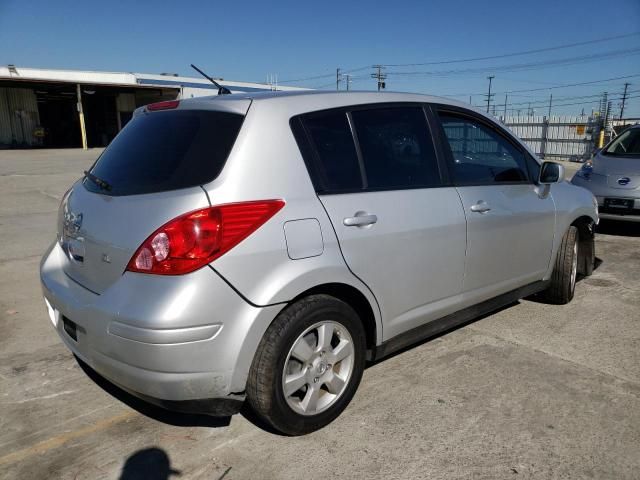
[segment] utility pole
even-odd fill
[[[628,82],[624,84],[624,91],[622,99],[620,115],[620,120],[622,120],[626,101],[627,99],[627,90],[630,83],[629,84]]]
[[[469,99],[469,104],[472,105],[472,97],[470,94]]]
[[[346,89],[348,92],[350,89],[350,85],[352,81],[352,79],[351,81],[352,75],[348,74],[345,74],[344,77],[345,77]]]
[[[382,74],[382,70],[387,68],[381,65],[374,65],[373,68],[377,70],[376,73],[371,74],[371,77],[377,79],[377,90],[379,91],[386,88],[386,84],[385,80],[387,77],[387,75],[383,73]]]
[[[341,78],[340,70],[342,69],[338,68],[336,70],[336,88],[337,92],[339,90],[339,86]]]
[[[487,96],[487,105],[486,112],[489,113],[489,110],[491,98],[492,96],[491,91],[492,79],[496,77],[493,75],[491,75],[486,78],[489,80],[488,93],[486,96]]]
[[[507,111],[507,107],[508,95],[509,94],[505,93],[505,97],[504,112],[504,121],[506,122]]]
[[[550,95],[549,104],[548,115],[549,120],[551,116],[552,102],[553,95],[551,94]]]

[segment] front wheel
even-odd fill
[[[327,295],[312,295],[292,304],[279,314],[267,330],[257,350],[249,375],[247,386],[247,398],[253,411],[280,432],[290,435],[299,435],[309,433],[323,427],[335,419],[347,406],[355,393],[364,369],[366,344],[363,326],[356,312],[345,302]]]
[[[557,255],[549,287],[543,293],[544,299],[550,303],[557,304],[566,304],[570,302],[574,295],[578,269],[578,229],[574,226],[570,226],[562,239]]]

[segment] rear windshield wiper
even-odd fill
[[[111,190],[111,185],[106,181],[89,172],[90,171],[84,171],[84,176],[94,183],[96,185],[102,190],[109,191]]]

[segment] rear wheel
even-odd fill
[[[557,304],[565,304],[571,301],[574,295],[578,269],[579,252],[578,251],[578,230],[575,226],[571,226],[563,236],[557,255],[549,287],[543,293],[544,299],[550,303]]]
[[[291,435],[301,435],[321,428],[335,419],[346,407],[355,393],[364,369],[366,344],[364,329],[356,312],[345,302],[327,295],[312,295],[297,302],[285,309],[271,324],[260,343],[250,371],[247,386],[247,398],[254,412],[280,432]]]

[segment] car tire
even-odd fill
[[[301,299],[289,306],[278,315],[267,330],[260,343],[251,366],[246,389],[248,404],[261,420],[265,421],[278,431],[287,435],[302,435],[318,430],[336,419],[350,402],[360,382],[365,364],[366,341],[363,326],[356,312],[346,303],[330,295],[318,294]]]
[[[580,268],[580,273],[586,277],[592,275],[595,267],[595,239],[592,233],[586,240],[580,240],[579,245],[579,254],[582,261],[582,268]]]
[[[569,303],[572,299],[574,295],[578,266],[579,257],[578,248],[578,229],[571,225],[563,237],[557,254],[555,263],[549,286],[543,293],[543,298],[549,303],[561,305]]]

